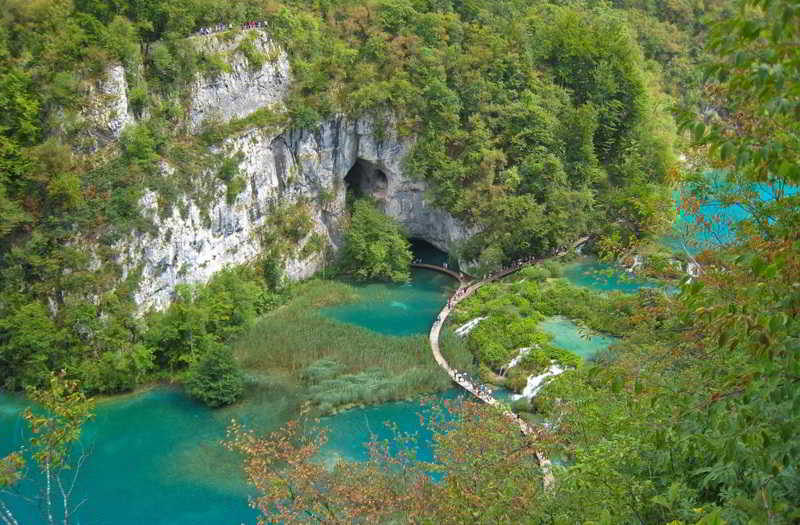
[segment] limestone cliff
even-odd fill
[[[398,136],[394,129],[377,129],[374,121],[368,118],[353,120],[340,116],[323,123],[315,129],[270,131],[252,129],[226,139],[217,150],[239,160],[238,171],[247,184],[230,203],[224,185],[220,184],[208,209],[210,225],[199,204],[186,197],[167,217],[159,217],[156,193],[147,193],[139,204],[156,225],[155,233],[138,233],[118,242],[119,260],[126,272],[138,269],[143,273],[136,299],[141,308],[167,306],[176,284],[205,281],[224,266],[253,260],[261,251],[260,231],[267,224],[269,215],[279,206],[301,201],[307,203],[313,220],[312,230],[299,243],[299,249],[315,234],[335,250],[340,242],[348,186],[376,198],[387,214],[406,227],[410,235],[421,238],[443,249],[468,235],[465,227],[447,213],[428,204],[425,199],[425,183],[408,179],[404,172],[404,161],[413,144],[413,138]],[[246,117],[264,106],[278,110],[288,91],[290,78],[287,56],[260,31],[249,39],[260,52],[268,53],[269,60],[256,69],[236,52],[243,35],[226,41],[212,37],[195,38],[200,46],[231,57],[229,70],[210,79],[198,78],[192,90],[188,128],[197,131],[207,119],[223,122]],[[287,278],[298,279],[312,275],[324,262],[320,252],[293,256],[284,262]],[[123,83],[110,84],[120,88],[114,99],[118,108],[126,104]],[[172,168],[166,164],[163,168],[167,174]]]

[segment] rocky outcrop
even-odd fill
[[[226,122],[245,117],[262,108],[280,106],[288,94],[290,83],[289,63],[287,54],[262,31],[253,30],[193,38],[200,53],[228,64],[229,70],[216,75],[199,75],[194,83],[189,114],[189,127],[195,133],[208,121]],[[252,60],[253,55],[263,62],[260,66]],[[244,46],[248,47],[251,59],[243,52]],[[231,35],[227,41],[222,35]]]
[[[402,224],[412,236],[421,238],[444,250],[468,235],[467,229],[449,214],[430,205],[425,199],[426,185],[405,175],[404,163],[413,145],[413,138],[399,136],[391,124],[379,124],[371,118],[351,120],[339,115],[314,129],[273,131],[255,128],[225,140],[216,151],[239,160],[238,169],[246,184],[231,203],[220,180],[207,208],[185,196],[165,217],[158,214],[158,195],[149,191],[139,204],[155,225],[153,232],[134,234],[115,245],[124,272],[141,271],[140,285],[135,298],[142,309],[167,306],[178,283],[204,282],[223,267],[253,260],[262,252],[261,234],[274,210],[303,201],[314,225],[285,264],[286,277],[297,280],[311,275],[325,263],[320,252],[302,249],[314,236],[336,250],[341,242],[348,186],[373,196],[388,214]],[[188,117],[190,129],[198,130],[210,117],[220,122],[243,118],[264,107],[279,108],[288,91],[290,76],[286,54],[275,46],[262,31],[251,31],[226,39],[219,36],[193,37],[202,52],[230,57],[230,70],[211,78],[198,78],[193,89]],[[239,51],[245,38],[269,60],[256,70]],[[201,176],[217,181],[216,174],[211,170]],[[111,120],[109,130],[128,122]],[[121,101],[125,85],[117,83]],[[163,165],[164,173],[169,174],[172,167]]]
[[[211,223],[205,225],[199,205],[192,202],[183,202],[189,211],[183,214],[176,208],[168,218],[158,218],[156,194],[148,194],[140,203],[157,226],[156,234],[140,234],[121,243],[118,248],[127,269],[140,268],[142,275],[136,301],[144,307],[162,307],[167,304],[176,285],[185,282],[202,282],[227,265],[242,263],[256,258],[261,251],[260,230],[266,226],[270,212],[278,206],[302,201],[307,202],[314,222],[313,231],[298,244],[299,251],[315,232],[335,249],[340,245],[342,220],[345,216],[348,174],[357,163],[367,163],[386,177],[385,189],[375,196],[389,215],[405,226],[411,235],[423,239],[445,250],[467,235],[467,230],[447,213],[429,205],[424,198],[425,185],[404,176],[402,165],[413,143],[408,139],[399,137],[390,130],[376,133],[375,124],[367,119],[352,121],[340,116],[312,130],[288,131],[273,135],[254,130],[227,141],[223,148],[231,155],[241,154],[240,173],[248,183],[232,204],[226,203],[224,186],[219,188],[209,212]],[[319,252],[302,259],[293,258],[286,261],[286,276],[291,279],[305,278],[319,269],[324,262]]]
[[[107,68],[103,76],[99,79],[89,84],[84,105],[78,116],[81,123],[82,131],[77,138],[81,150],[93,152],[117,140],[121,137],[123,129],[134,120],[128,101],[127,92],[128,87],[125,74],[125,69],[120,65],[115,65]]]

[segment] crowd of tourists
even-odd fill
[[[448,300],[448,308],[451,309],[455,306],[457,302],[467,294],[467,288],[459,288]]]
[[[488,387],[478,381],[466,372],[456,372],[455,377],[456,381],[463,385],[467,386],[471,390],[480,394],[488,396],[492,395],[492,390]]]
[[[465,372],[454,371],[448,367],[454,380],[484,402],[491,405],[497,404],[497,400],[492,395],[492,389],[472,377],[469,373]],[[446,318],[446,313],[450,310],[464,297],[469,294],[469,287],[459,287],[456,291],[448,300],[447,310],[440,311],[434,323],[434,327],[443,323]],[[517,259],[510,265],[502,268],[491,274],[483,275],[483,280],[492,279],[510,270],[515,270],[525,265],[535,262],[535,258],[531,256],[525,258]],[[519,416],[508,410],[504,410],[503,414],[518,425],[524,434],[528,434],[533,432],[530,426],[522,420]],[[413,263],[422,263],[421,259],[415,259]]]
[[[198,32],[199,35],[208,35],[234,29],[234,25],[230,23],[219,23],[214,25],[200,28]],[[263,28],[267,27],[267,21],[249,21],[241,24],[240,28],[244,30],[248,29]]]
[[[514,261],[510,265],[503,266],[494,272],[487,274],[482,275],[482,281],[490,280],[494,279],[508,272],[516,270],[527,264],[531,264],[536,261],[534,256],[528,256],[530,257],[521,258]]]

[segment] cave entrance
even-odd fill
[[[449,254],[421,238],[412,237],[408,239],[410,241],[413,260],[418,260],[425,264],[430,264],[438,266],[442,266],[448,262],[448,268],[458,271],[458,266],[456,261],[450,260]]]
[[[385,200],[388,184],[387,175],[371,163],[359,158],[348,172],[344,179],[348,196],[352,200],[365,197],[370,197],[375,199],[380,202]]]

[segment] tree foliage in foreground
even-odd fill
[[[740,0],[735,3],[736,15],[715,23],[711,29],[708,47],[715,55],[705,66],[706,91],[713,108],[699,118],[686,109],[682,110],[680,121],[682,128],[691,132],[694,144],[706,151],[717,166],[724,168],[733,189],[715,192],[711,197],[733,205],[743,205],[752,216],[743,226],[752,228],[757,235],[779,237],[796,226],[800,204],[800,196],[790,193],[800,182],[800,53],[797,48],[800,37],[800,11],[796,2],[788,0]]]
[[[382,213],[368,200],[362,199],[354,202],[350,226],[346,233],[342,257],[342,262],[344,270],[361,280],[380,279],[401,282],[407,281],[410,276],[409,266],[412,258],[410,244],[401,228],[393,220]]]
[[[68,380],[51,373],[48,388],[28,390],[30,399],[39,404],[43,410],[26,409],[23,415],[31,430],[30,455],[36,467],[41,486],[37,487],[38,494],[30,496],[17,491],[18,486],[27,476],[27,463],[22,451],[14,452],[4,458],[0,458],[0,519],[7,525],[19,525],[6,501],[26,501],[37,506],[41,510],[43,522],[49,525],[68,525],[73,522],[75,513],[85,500],[75,501],[73,494],[78,476],[87,457],[79,442],[83,424],[91,418],[94,405],[93,400],[87,399],[75,381]]]
[[[489,471],[486,465],[466,462],[462,471],[446,460],[443,485],[432,485],[418,508],[385,498],[405,521],[418,523],[469,522],[640,524],[794,524],[800,519],[800,443],[795,432],[800,424],[800,237],[796,204],[789,198],[770,203],[774,213],[755,228],[739,227],[737,242],[719,251],[699,254],[700,274],[682,285],[678,296],[641,291],[621,316],[624,336],[612,354],[601,356],[596,363],[564,373],[547,385],[535,400],[536,409],[550,422],[551,438],[537,443],[551,456],[559,454],[568,461],[555,469],[554,491],[518,499],[519,492],[539,482],[536,472],[520,478]],[[730,161],[733,182],[745,182],[737,197],[755,207],[758,196],[747,190],[753,184],[794,185],[800,152],[796,140],[800,119],[797,109],[797,1],[769,0],[765,2],[741,1],[735,15],[716,25],[718,89],[732,93],[727,102],[732,113],[707,134],[703,121],[691,126],[697,139]],[[479,409],[481,425],[469,435],[472,454],[459,455],[464,446],[439,440],[438,457],[472,459],[508,450],[490,438],[503,434],[499,427],[489,436],[482,431],[492,412]],[[504,519],[491,513],[495,508],[514,508],[514,518]],[[299,515],[299,522],[316,522],[316,515]],[[456,428],[446,438],[457,439],[461,432]],[[342,500],[346,509],[353,505],[352,498]],[[385,468],[380,475],[400,475]],[[269,520],[269,506],[261,509]]]
[[[535,479],[539,471],[533,442],[524,436],[498,411],[487,411],[475,403],[465,402],[434,410],[425,417],[435,432],[436,464],[417,462],[412,445],[415,441],[409,436],[397,436],[407,447],[393,455],[387,442],[374,442],[369,444],[369,460],[365,462],[339,461],[330,469],[316,457],[327,437],[315,426],[312,432],[296,421],[267,436],[261,436],[234,422],[229,428],[227,447],[243,454],[245,472],[249,482],[259,491],[250,504],[260,511],[259,523],[281,523],[288,524],[325,523],[337,524],[394,522],[455,524],[472,523],[518,523],[519,510],[542,496],[541,484]],[[432,473],[442,473],[441,481],[434,481]]]

